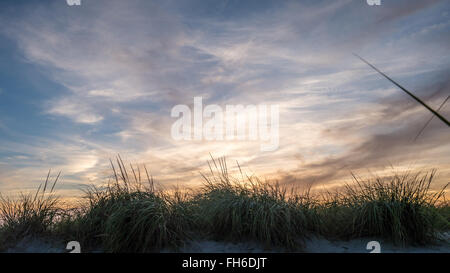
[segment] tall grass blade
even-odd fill
[[[450,127],[450,122],[436,111],[433,109],[420,99],[393,80],[385,74],[379,70],[367,61],[358,55],[354,53],[352,54],[354,55],[367,64],[372,68],[379,73],[398,87],[418,102],[426,108],[436,116],[443,122],[448,126]]]
[[[413,141],[416,141],[421,134],[431,121],[433,120],[434,116],[433,114],[426,123],[421,129],[416,136]],[[450,97],[450,96],[447,96],[447,97],[439,107],[436,111],[439,112],[440,110],[445,104]]]

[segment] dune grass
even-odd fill
[[[43,185],[40,185],[35,194],[21,194],[18,199],[14,199],[5,197],[0,194],[0,249],[15,245],[19,241],[27,237],[52,235],[52,226],[65,214],[65,210],[61,209],[61,205],[58,198],[53,193],[54,189],[59,177],[59,173],[53,182],[50,191],[47,186],[50,186],[49,176],[50,178],[50,170]]]
[[[277,184],[271,184],[254,177],[244,176],[241,171],[241,179],[230,177],[228,173],[225,159],[221,158],[217,160],[212,159],[213,166],[210,166],[211,175],[203,175],[204,181],[203,188],[194,197],[196,208],[197,218],[202,230],[206,230],[215,239],[220,240],[224,239],[237,242],[244,240],[250,240],[258,242],[268,247],[273,246],[281,246],[290,249],[295,249],[302,246],[303,240],[310,230],[311,224],[315,223],[314,214],[308,202],[304,202],[305,198],[298,198],[298,195],[291,194]]]
[[[141,172],[136,169],[131,165],[127,169],[119,156],[116,167],[111,161],[114,180],[103,188],[91,187],[85,191],[86,204],[76,211],[74,215],[59,225],[59,231],[61,235],[65,235],[77,240],[86,247],[100,248],[108,252],[151,252],[167,247],[178,247],[187,239],[192,220],[187,209],[187,203],[179,193],[171,196],[163,191],[155,191],[153,180],[145,169],[145,176],[141,176]]]
[[[332,192],[320,195],[313,195],[310,190],[300,192],[241,173],[236,178],[229,174],[225,159],[211,159],[209,174],[202,174],[204,183],[202,187],[189,192],[156,190],[153,179],[144,168],[125,166],[119,156],[115,163],[111,162],[112,178],[104,187],[91,187],[85,191],[84,204],[70,209],[62,208],[58,199],[53,193],[55,181],[50,192],[46,193],[48,180],[34,195],[23,195],[17,200],[0,198],[0,211],[2,222],[0,229],[0,249],[8,248],[25,236],[53,236],[64,241],[78,240],[85,249],[99,249],[105,252],[151,252],[169,248],[176,249],[192,240],[199,239],[239,242],[246,240],[256,242],[267,248],[281,247],[289,251],[301,250],[310,235],[318,235],[333,239],[346,239],[368,237],[385,239],[401,245],[434,243],[438,238],[439,232],[450,230],[450,205],[442,198],[445,187],[436,193],[429,189],[436,172],[397,175],[364,181],[354,176],[354,182]]]
[[[346,185],[342,191],[332,196],[324,205],[324,218],[336,224],[328,224],[330,233],[346,238],[369,237],[378,237],[387,239],[399,245],[416,244],[425,244],[433,242],[439,229],[445,226],[448,222],[439,211],[448,208],[448,204],[439,209],[438,202],[442,199],[446,186],[437,192],[430,192],[430,186],[435,175],[435,171],[423,174],[419,173],[413,174],[409,173],[395,174],[391,177],[382,178],[366,181],[362,181],[354,176],[355,183],[351,185]]]

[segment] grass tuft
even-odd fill
[[[426,244],[435,240],[442,222],[447,220],[442,219],[437,210],[437,202],[442,198],[447,186],[443,187],[440,191],[434,193],[429,190],[436,171],[423,174],[419,173],[414,174],[408,173],[401,175],[396,174],[392,177],[378,178],[367,181],[362,181],[354,176],[355,183],[351,185],[346,185],[344,191],[332,197],[324,206],[324,215],[331,220],[328,224],[332,234],[338,234],[342,237],[350,238],[363,237],[376,237],[385,238],[399,245],[416,244]],[[332,224],[331,222],[340,224]]]
[[[19,198],[15,199],[5,197],[0,194],[0,250],[5,249],[14,245],[25,237],[42,236],[51,234],[53,223],[64,214],[64,210],[60,208],[60,204],[58,198],[53,193],[56,184],[59,178],[60,174],[54,179],[50,191],[48,191],[50,172],[49,172],[43,186],[41,184],[35,194],[20,194]]]
[[[170,248],[176,249],[192,240],[212,238],[216,240],[237,242],[245,239],[259,243],[267,248],[281,247],[287,250],[299,250],[306,243],[309,236],[316,235],[331,239],[347,239],[367,237],[386,239],[400,245],[434,243],[441,232],[450,231],[450,217],[449,202],[444,199],[445,187],[435,193],[429,188],[437,172],[395,174],[390,177],[361,180],[354,176],[354,183],[323,195],[313,195],[311,189],[300,192],[241,173],[239,179],[230,175],[224,158],[213,159],[209,162],[210,174],[202,174],[204,182],[202,187],[191,192],[156,190],[154,181],[145,167],[133,166],[126,167],[119,155],[115,162],[111,161],[112,175],[106,186],[100,187],[91,186],[85,192],[84,204],[71,208],[63,208],[54,191],[59,174],[50,188],[49,173],[44,184],[40,186],[35,194],[22,195],[17,199],[11,199],[0,196],[0,249],[11,247],[27,236],[53,236],[66,241],[79,241],[85,250],[99,249],[105,252],[152,252]]]

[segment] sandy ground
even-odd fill
[[[308,253],[368,253],[372,250],[365,249],[369,241],[379,241],[381,248],[381,253],[450,253],[450,232],[442,234],[442,240],[437,244],[424,247],[409,247],[403,248],[384,241],[371,238],[358,239],[346,241],[332,241],[322,238],[312,238],[305,242],[305,246],[301,252]],[[209,240],[197,240],[190,243],[177,251],[184,253],[260,253],[264,252],[280,253],[287,252],[283,249],[266,249],[260,245],[251,242],[235,243],[221,242]],[[51,240],[39,239],[24,239],[13,248],[8,249],[6,253],[65,253],[69,251],[65,249],[65,244],[61,242],[52,242]],[[161,251],[165,253],[174,252],[168,249]]]
[[[306,253],[368,253],[372,251],[372,248],[366,249],[368,242],[373,241],[378,241],[380,244],[380,253],[450,253],[450,232],[442,234],[442,240],[434,245],[423,247],[413,247],[409,246],[404,248],[385,241],[371,238],[356,239],[347,241],[331,241],[323,238],[313,237],[305,242],[305,247],[299,252]],[[180,250],[180,252],[207,253],[259,253],[263,252],[282,253],[287,251],[283,249],[266,249],[260,245],[248,242],[244,243],[230,243],[204,240],[201,241],[195,241]]]
[[[18,243],[15,247],[7,249],[4,253],[62,253],[69,252],[65,248],[64,243],[55,242],[50,240],[34,238],[35,239],[25,238]]]
[[[450,243],[448,240],[437,243],[438,244],[424,247],[405,247],[396,246],[391,243],[371,238],[357,239],[346,241],[331,241],[320,238],[316,238],[307,242],[303,252],[312,253],[371,253],[372,248],[366,249],[368,242],[373,241],[378,241],[380,244],[380,252],[383,253],[450,253]]]

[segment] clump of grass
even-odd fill
[[[178,246],[184,242],[188,238],[186,225],[189,221],[186,215],[174,213],[171,204],[167,201],[165,196],[150,193],[131,200],[124,206],[117,207],[114,212],[110,215],[105,224],[105,246],[108,251],[117,252],[146,252],[159,250],[165,247]]]
[[[301,239],[306,236],[310,220],[308,208],[305,203],[302,203],[300,198],[289,198],[286,189],[281,188],[278,184],[271,184],[261,181],[255,177],[248,177],[244,180],[240,181],[229,176],[224,157],[217,160],[212,159],[215,169],[210,165],[211,176],[203,175],[205,183],[201,193],[195,196],[200,225],[217,239],[225,239],[235,241],[240,241],[244,239],[252,240],[268,246],[281,246],[291,249],[298,249],[301,244]]]
[[[449,203],[442,197],[446,187],[435,193],[429,189],[436,172],[398,175],[364,181],[353,176],[356,182],[322,196],[311,194],[311,189],[300,192],[243,174],[239,165],[240,179],[230,175],[224,158],[214,159],[209,163],[210,175],[203,175],[204,183],[202,187],[190,193],[183,193],[179,190],[172,192],[155,189],[154,181],[145,167],[141,168],[130,165],[127,169],[119,155],[114,164],[111,160],[112,175],[106,186],[90,187],[85,191],[85,203],[73,208],[62,208],[59,200],[53,193],[59,174],[50,188],[49,173],[45,182],[34,195],[23,195],[18,199],[0,198],[0,250],[12,246],[27,236],[49,236],[68,241],[79,241],[85,250],[100,249],[105,252],[151,252],[169,248],[177,248],[192,239],[209,239],[235,241],[250,240],[269,247],[281,247],[287,250],[299,250],[310,235],[318,235],[332,239],[346,239],[367,237],[387,239],[397,244],[429,244],[439,239],[438,232],[450,230],[450,216]]]
[[[435,193],[430,192],[430,185],[435,175],[435,171],[421,175],[422,173],[397,175],[389,178],[377,178],[373,180],[363,181],[354,176],[355,185],[346,185],[344,190],[325,205],[327,217],[334,213],[340,216],[329,217],[334,220],[330,228],[335,233],[348,238],[363,237],[379,237],[388,239],[397,244],[428,244],[436,239],[439,216],[436,210],[436,204],[443,194],[446,187]]]
[[[436,227],[439,231],[450,231],[450,202],[445,200],[437,204],[435,209],[438,216]]]
[[[51,234],[54,221],[64,214],[64,210],[60,208],[59,199],[52,194],[60,174],[54,179],[50,191],[48,188],[49,184],[50,170],[42,188],[42,183],[35,194],[20,194],[18,199],[7,198],[0,195],[0,221],[2,224],[0,227],[0,249],[5,249],[14,245],[19,241],[26,237],[41,236]]]
[[[187,233],[192,219],[187,212],[182,198],[176,194],[171,196],[161,191],[155,191],[154,183],[144,166],[148,187],[143,187],[144,179],[139,168],[134,168],[131,164],[129,170],[118,156],[116,166],[111,162],[114,178],[113,182],[108,184],[106,188],[100,189],[92,187],[86,191],[87,205],[79,216],[74,218],[71,222],[77,237],[87,246],[101,246],[106,252],[145,252],[156,251],[166,247],[176,247],[182,244],[188,237]]]

